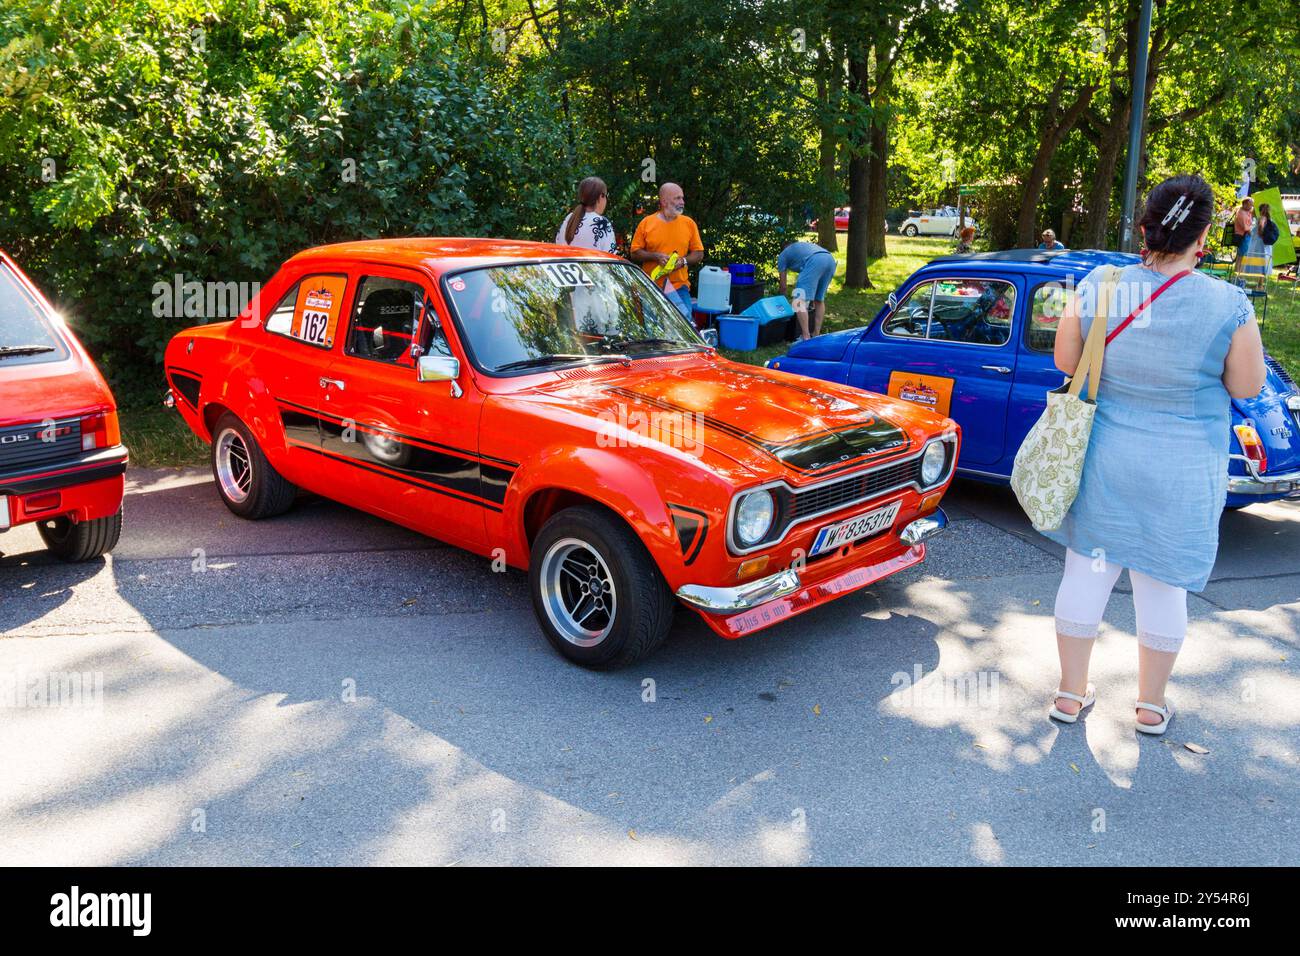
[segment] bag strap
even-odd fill
[[[1102,276],[1099,285],[1096,311],[1077,367],[1069,383],[1068,394],[1075,397],[1080,395],[1085,378],[1089,384],[1089,400],[1095,402],[1105,346],[1107,321],[1107,308],[1116,284],[1119,269],[1111,266]]]
[[[1187,269],[1169,278],[1150,296],[1142,303],[1112,332],[1105,339],[1107,345],[1117,336],[1143,311],[1149,306],[1174,284],[1191,273],[1192,269]]]

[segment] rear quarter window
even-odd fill
[[[1049,282],[1037,287],[1032,294],[1029,321],[1026,327],[1026,345],[1033,351],[1047,353],[1053,352],[1059,321],[1074,292],[1062,282]]]

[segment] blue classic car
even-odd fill
[[[1100,264],[1129,265],[1138,257],[1109,251],[1013,251],[942,257],[914,272],[867,327],[828,334],[794,345],[786,355],[769,360],[768,367],[838,382],[914,401],[951,416],[962,426],[963,444],[958,470],[970,477],[994,481],[1008,481],[1017,449],[1045,406],[1045,392],[1062,384],[1063,376],[1052,361],[1057,321],[1066,303],[1067,289]],[[1233,401],[1228,508],[1300,495],[1300,390],[1277,361],[1268,356],[1269,378],[1258,397]]]

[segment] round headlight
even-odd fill
[[[759,490],[744,495],[738,502],[735,513],[735,534],[737,542],[747,548],[761,541],[771,528],[775,512],[774,498],[768,490]]]
[[[922,484],[928,486],[934,484],[943,475],[947,457],[946,442],[940,441],[934,441],[929,444],[924,453],[921,466],[921,478]]]

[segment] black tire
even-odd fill
[[[68,517],[61,517],[37,523],[37,529],[48,550],[63,561],[72,562],[84,562],[98,558],[111,551],[119,541],[122,527],[123,512],[120,508],[117,513],[107,517],[73,523]]]
[[[212,471],[219,495],[231,512],[246,519],[257,520],[282,514],[293,505],[297,491],[296,486],[284,479],[268,461],[249,428],[232,413],[227,412],[220,417],[212,433],[211,456]],[[247,487],[242,498],[238,497],[235,489],[229,486],[229,480],[223,480],[221,457],[227,453],[221,448],[228,435],[241,445],[246,455],[248,468]]]
[[[915,238],[918,234],[918,228],[914,225],[908,225],[903,231],[904,235],[909,238]]]
[[[579,506],[559,512],[546,522],[532,545],[529,578],[536,617],[547,640],[564,657],[581,666],[594,669],[615,669],[650,656],[667,638],[677,603],[644,545],[624,522],[597,507]],[[563,549],[565,540],[577,541],[597,554],[607,567],[615,590],[614,613],[608,616],[607,633],[591,646],[582,646],[569,639],[551,618],[542,569],[552,548]]]

